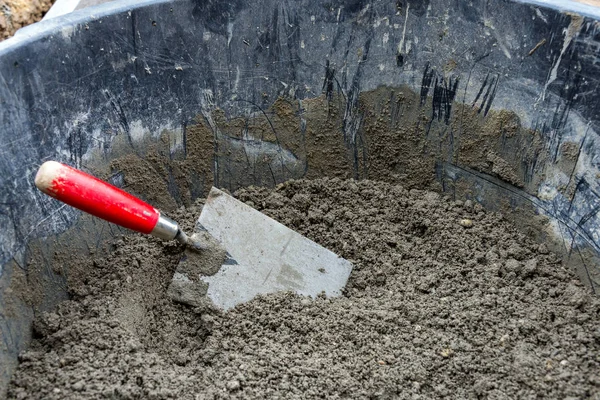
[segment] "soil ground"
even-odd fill
[[[379,399],[472,398],[502,399],[523,398],[600,398],[600,305],[547,248],[521,234],[498,213],[486,213],[477,203],[454,201],[435,193],[379,182],[330,179],[290,181],[274,189],[252,188],[239,190],[235,196],[353,262],[355,267],[343,297],[310,299],[288,293],[263,296],[223,314],[208,304],[193,308],[173,302],[165,293],[183,250],[179,245],[137,235],[121,237],[109,256],[71,256],[66,264],[71,300],[61,303],[56,312],[40,314],[34,322],[34,340],[29,350],[20,355],[20,365],[9,388],[9,398],[219,399],[224,398],[375,398]],[[201,211],[201,203],[171,214],[189,231]]]
[[[40,21],[53,4],[55,0],[0,0],[0,41],[11,37],[19,29],[30,24]]]

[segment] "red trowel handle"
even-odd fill
[[[161,238],[169,240],[175,238],[179,229],[176,223],[161,215],[158,210],[141,200],[93,176],[63,164],[53,161],[47,161],[40,167],[35,178],[35,184],[41,191],[65,203],[95,216],[132,230],[147,234],[152,234]]]

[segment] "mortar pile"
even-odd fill
[[[287,293],[264,296],[224,313],[206,304],[193,308],[174,303],[165,294],[183,248],[143,236],[126,236],[115,243],[113,252],[107,257],[65,257],[72,300],[62,303],[55,312],[40,315],[34,323],[34,345],[20,357],[21,364],[9,388],[9,398],[74,398],[91,397],[122,398],[427,398],[526,398],[531,397],[600,399],[600,304],[547,249],[519,233],[498,214],[486,212],[474,202],[456,202],[436,194],[379,182],[325,179],[287,182],[274,189],[252,188],[236,192],[236,197],[353,262],[354,268],[343,297],[334,299],[302,297]],[[172,215],[189,230],[200,211],[201,203]]]

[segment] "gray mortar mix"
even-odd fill
[[[194,309],[171,301],[166,292],[183,248],[139,235],[125,236],[114,244],[115,249],[108,257],[74,255],[66,267],[72,299],[61,303],[55,312],[39,315],[34,322],[34,340],[29,350],[20,355],[20,365],[8,390],[9,398],[67,399],[72,398],[160,399],[267,398],[585,398],[600,399],[600,301],[592,296],[544,245],[538,245],[508,224],[499,213],[486,213],[478,204],[451,201],[433,192],[404,189],[400,186],[381,182],[324,179],[291,181],[272,189],[253,188],[237,191],[236,197],[355,263],[344,297],[311,299],[285,293],[260,297],[223,314],[206,303]],[[171,214],[190,231],[201,210],[200,202]]]

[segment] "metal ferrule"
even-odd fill
[[[158,220],[154,228],[150,234],[161,239],[168,240],[175,239],[180,231],[178,224],[174,221],[167,217],[160,215]]]

